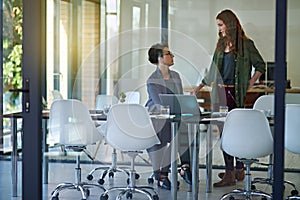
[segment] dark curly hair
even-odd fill
[[[158,43],[153,45],[152,45],[148,51],[148,60],[153,64],[158,64],[158,59],[159,57],[163,57],[163,49],[169,46],[168,45],[167,43]]]
[[[216,19],[222,20],[226,26],[227,28],[226,35],[224,38],[220,32],[219,34],[219,38],[217,44],[217,49],[220,53],[224,51],[227,44],[231,43],[233,45],[229,48],[236,56],[238,53],[242,53],[243,45],[243,39],[247,38],[238,18],[231,10],[226,9],[226,10],[221,11],[216,17]]]

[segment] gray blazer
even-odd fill
[[[183,94],[182,82],[180,77],[178,73],[176,71],[170,70],[170,79],[166,81],[164,80],[162,75],[158,67],[157,67],[155,71],[150,75],[147,81],[147,85],[148,99],[145,106],[147,106],[150,110],[158,106],[156,105],[161,105],[161,100],[160,102],[159,94]],[[162,143],[166,143],[171,141],[171,125],[169,121],[167,120],[157,120],[153,119],[153,125],[159,138],[161,142]]]

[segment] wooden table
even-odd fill
[[[247,91],[245,103],[245,107],[248,108],[252,108],[257,98],[261,96],[266,94],[270,94],[274,93],[274,89],[264,87],[264,86],[256,86]],[[211,109],[211,94],[210,96],[211,88],[209,87],[203,87],[197,95],[197,99],[203,99],[203,102],[201,102],[198,104],[206,110],[210,111]],[[298,88],[294,88],[296,89],[290,88],[292,89],[286,89],[286,93],[300,93],[300,89]],[[190,87],[186,87],[185,89],[184,87],[184,91],[189,92],[190,92],[194,89]]]

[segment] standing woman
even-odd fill
[[[174,56],[169,49],[167,44],[158,43],[151,46],[148,52],[148,59],[152,64],[156,65],[156,69],[149,77],[147,81],[147,85],[148,99],[146,103],[146,107],[150,110],[159,109],[162,104],[159,97],[159,94],[183,94],[182,82],[179,74],[175,71],[169,69],[174,63]],[[154,173],[154,177],[159,187],[170,190],[171,186],[168,176],[171,160],[171,149],[169,144],[171,140],[171,125],[169,120],[153,120],[153,124],[161,143],[162,144],[155,145],[147,150],[150,158]],[[181,154],[181,163],[182,165],[179,171],[180,174],[184,179],[187,183],[191,184],[191,175],[189,167],[190,160],[189,155],[188,149],[184,149],[186,150]],[[184,137],[184,134],[179,134]]]
[[[212,97],[213,111],[218,111],[220,106],[227,105],[230,111],[231,110],[238,107],[243,109],[247,90],[251,88],[265,70],[265,62],[251,39],[247,37],[236,15],[230,10],[227,9],[220,12],[216,17],[216,21],[218,28],[218,33],[219,37],[209,71],[202,81],[202,83],[193,90],[194,94],[196,95],[204,85],[212,86]],[[236,184],[236,180],[241,181],[243,180],[245,176],[243,163],[236,160],[235,169],[234,166],[234,158],[223,151],[223,155],[225,163],[225,173],[219,173],[218,175],[222,180],[214,184],[214,187],[221,187]],[[252,66],[255,70],[251,77]]]

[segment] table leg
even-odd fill
[[[12,147],[11,156],[12,172],[11,170],[12,182],[12,195],[13,197],[17,197],[17,178],[18,174],[17,169],[18,168],[17,163],[18,159],[17,150],[17,144],[18,146],[17,139],[17,118],[11,118],[11,141]]]
[[[199,147],[200,139],[198,129],[198,125],[189,123],[188,125],[188,129],[189,135],[193,135],[192,152],[192,192],[192,199],[194,200],[198,200],[199,184]]]
[[[177,134],[178,130],[178,123],[176,122],[172,122],[171,125],[172,142],[171,143],[171,184],[172,182],[171,189],[171,199],[173,200],[177,200],[177,168],[178,166],[177,161],[178,143],[178,138]]]
[[[208,193],[212,192],[212,155],[213,151],[212,146],[212,128],[210,123],[208,126],[208,128],[206,138],[206,193]]]

